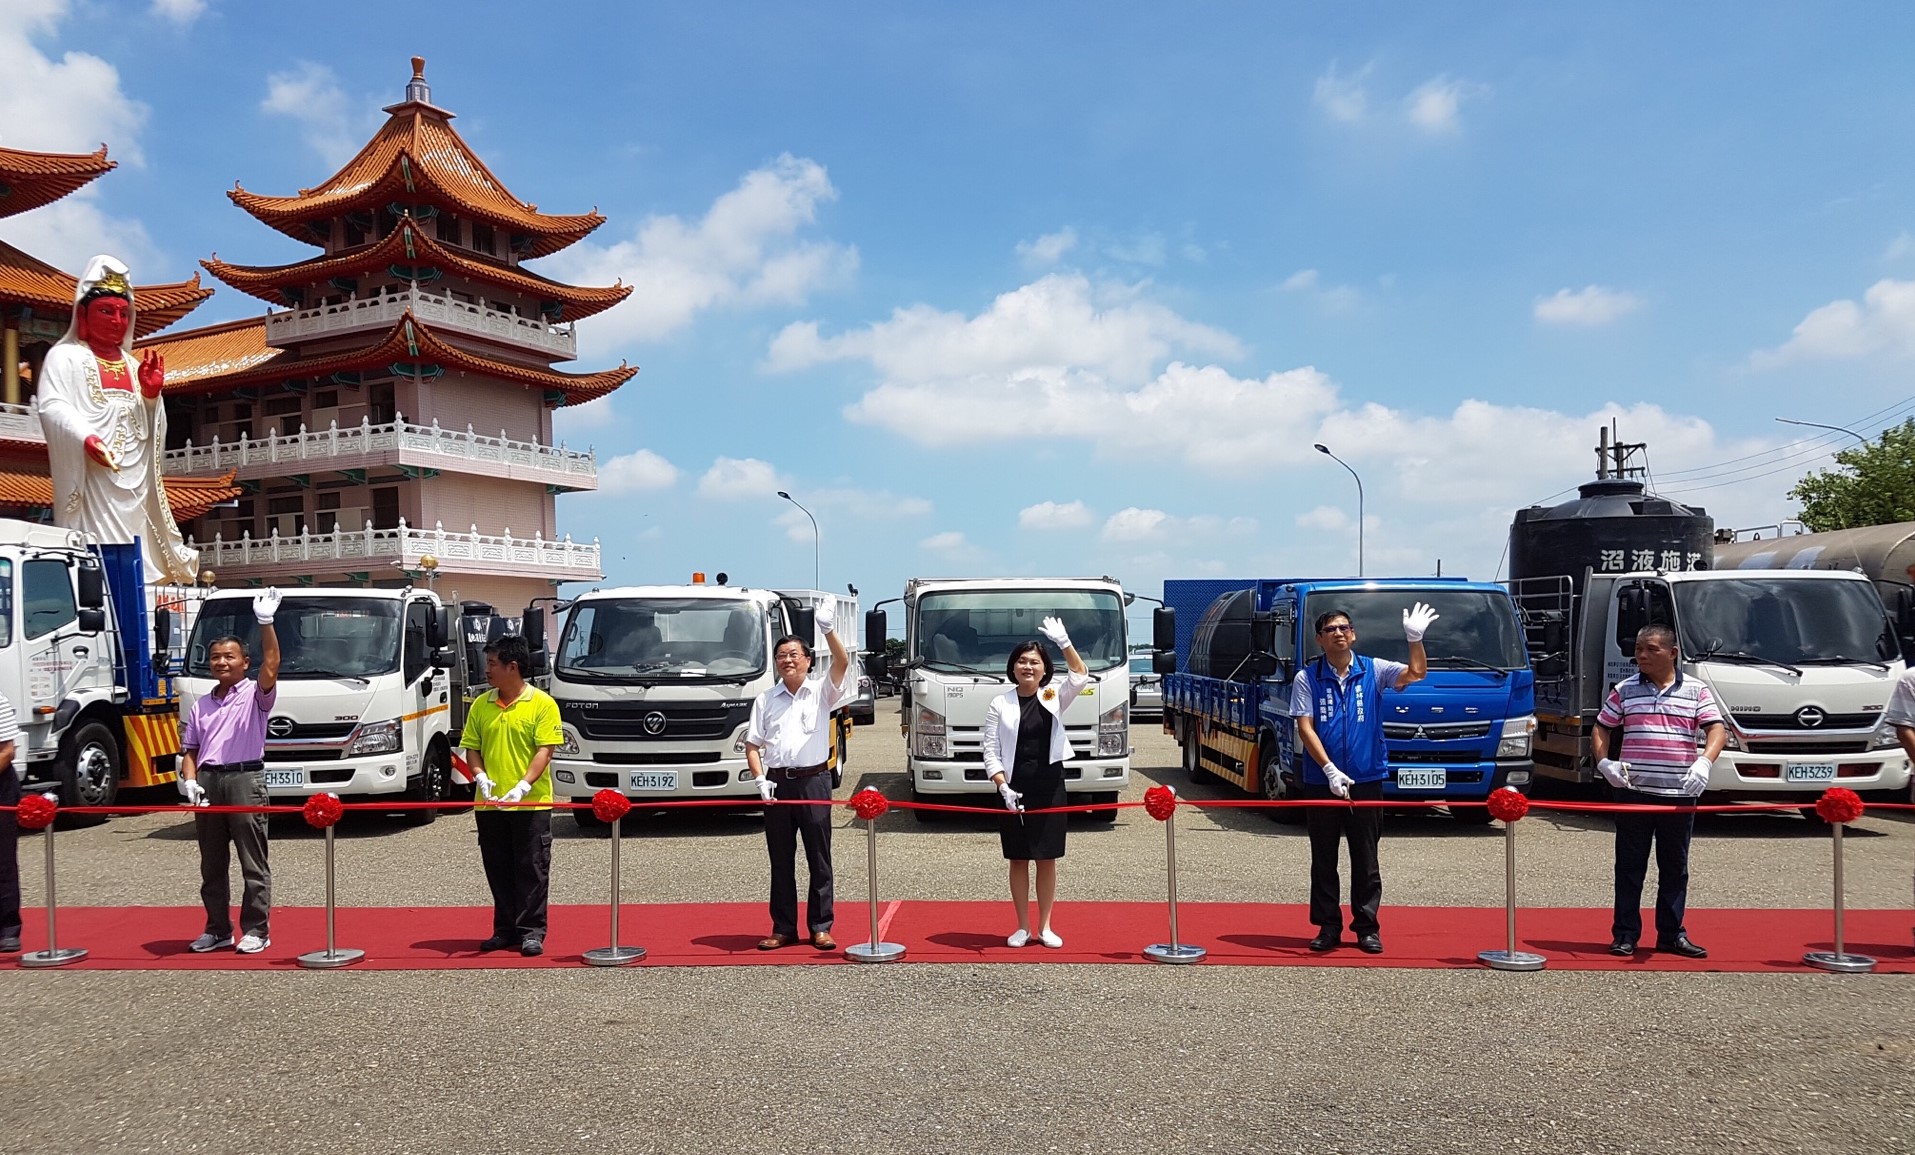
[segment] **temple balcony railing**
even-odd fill
[[[502,430],[498,436],[479,434],[469,424],[462,431],[443,428],[436,419],[429,425],[410,424],[401,415],[393,422],[374,425],[367,420],[342,428],[333,422],[325,430],[307,430],[224,443],[216,438],[208,445],[188,444],[164,454],[163,472],[179,476],[218,475],[234,469],[241,480],[301,473],[371,468],[384,465],[467,473],[543,483],[556,489],[589,490],[598,488],[595,452],[579,451],[508,438]]]
[[[0,440],[45,444],[45,436],[35,406],[28,404],[12,404],[0,403]]]
[[[287,348],[313,338],[388,328],[399,322],[407,312],[428,325],[474,335],[533,350],[560,362],[577,358],[576,334],[572,324],[552,325],[544,320],[424,291],[415,285],[401,292],[360,298],[353,295],[337,303],[267,313],[265,323],[266,343],[276,348]]]
[[[439,573],[481,573],[514,576],[536,575],[559,581],[587,581],[602,578],[600,546],[596,538],[590,544],[574,542],[569,535],[559,540],[513,537],[509,528],[497,535],[480,533],[476,524],[466,533],[448,532],[441,522],[429,531],[408,526],[403,519],[395,529],[375,529],[369,521],[362,529],[280,536],[277,532],[258,540],[246,534],[234,542],[218,536],[210,542],[187,542],[200,551],[199,566],[219,573],[293,567],[292,574],[309,576],[319,572],[408,570],[420,572],[422,559],[433,556]]]

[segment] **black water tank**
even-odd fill
[[[1251,620],[1254,609],[1254,589],[1245,589],[1223,594],[1205,610],[1193,634],[1190,650],[1188,672],[1197,675],[1239,681],[1251,681],[1245,660],[1251,652]]]
[[[1704,510],[1647,494],[1643,483],[1635,479],[1601,478],[1579,486],[1579,498],[1550,508],[1535,506],[1518,511],[1510,529],[1509,570],[1511,581],[1561,575],[1569,578],[1580,592],[1586,571],[1617,573],[1642,570],[1675,571],[1709,567],[1712,562],[1713,523]]]

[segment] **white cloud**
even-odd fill
[[[922,539],[919,543],[920,548],[930,552],[948,555],[969,555],[975,552],[975,548],[961,531],[946,531]]]
[[[1352,123],[1363,119],[1368,110],[1368,96],[1364,83],[1372,68],[1367,65],[1352,77],[1340,75],[1334,62],[1328,71],[1315,82],[1313,99],[1315,104],[1334,120],[1347,123]]]
[[[1302,291],[1316,288],[1319,278],[1319,271],[1314,268],[1306,268],[1292,274],[1281,283],[1280,288],[1286,291]]]
[[[770,463],[754,458],[740,459],[720,456],[700,479],[697,488],[698,496],[718,500],[776,500],[777,491],[788,488],[788,484]]]
[[[1591,328],[1607,325],[1639,309],[1642,304],[1641,299],[1633,294],[1592,284],[1579,290],[1561,289],[1549,297],[1536,299],[1533,308],[1533,316],[1537,321],[1545,324]]]
[[[191,275],[185,269],[164,267],[158,249],[139,220],[111,216],[100,208],[96,184],[38,209],[5,220],[7,242],[70,274],[78,274],[92,255],[111,253],[127,263],[135,284],[181,280]],[[112,180],[110,173],[101,180]]]
[[[1168,243],[1162,234],[1146,233],[1129,241],[1113,242],[1105,247],[1105,252],[1113,259],[1123,263],[1156,267],[1161,266],[1167,261]]]
[[[1022,529],[1042,531],[1080,529],[1092,524],[1093,516],[1081,499],[1062,504],[1051,501],[1045,501],[1020,509],[1018,517],[1018,527]]]
[[[802,304],[813,292],[849,281],[859,264],[856,249],[830,240],[803,239],[800,234],[816,224],[819,206],[838,197],[822,164],[788,155],[743,176],[737,187],[718,197],[702,218],[692,222],[675,215],[652,216],[640,223],[631,239],[607,245],[583,243],[551,258],[550,274],[575,283],[608,284],[619,281],[637,288],[626,301],[596,318],[585,331],[592,340],[619,343],[659,339],[688,327],[698,314],[711,308]]]
[[[289,119],[299,126],[301,139],[328,164],[340,165],[351,158],[365,142],[372,126],[365,122],[369,113],[355,114],[354,108],[329,66],[302,60],[289,70],[267,76],[267,93],[260,103],[261,112]]]
[[[1345,510],[1334,506],[1321,505],[1295,517],[1295,524],[1300,528],[1327,531],[1334,531],[1346,528],[1353,524],[1353,520]]]
[[[1035,267],[1047,267],[1055,264],[1077,244],[1078,237],[1074,228],[1068,226],[1056,232],[1045,234],[1030,242],[1020,242],[1016,247],[1017,255],[1029,265]]]
[[[1915,235],[1905,230],[1899,233],[1889,244],[1883,253],[1882,260],[1886,262],[1894,262],[1903,260],[1915,254]]]
[[[0,27],[0,143],[11,148],[67,152],[91,152],[102,142],[109,144],[112,158],[136,166],[144,163],[137,136],[148,118],[148,107],[123,93],[117,69],[100,57],[77,51],[63,52],[56,61],[35,44],[36,40],[52,39],[71,10],[66,0],[10,0]]]
[[[1323,285],[1319,270],[1307,267],[1292,274],[1279,284],[1279,289],[1286,292],[1310,294],[1327,312],[1346,312],[1362,302],[1362,293],[1351,285]]]
[[[923,498],[898,495],[886,490],[869,490],[841,487],[793,492],[819,519],[821,535],[833,524],[905,520],[929,516],[933,511],[933,503]],[[788,506],[773,522],[783,527],[792,540],[808,544],[812,539],[812,524],[803,511],[793,506]]]
[[[181,26],[192,24],[206,9],[206,0],[152,0],[151,10],[154,14]]]
[[[1797,361],[1854,359],[1878,355],[1905,357],[1915,353],[1915,282],[1883,279],[1870,286],[1861,302],[1846,299],[1835,301],[1813,310],[1794,329],[1789,340],[1775,350],[1760,351],[1751,358],[1756,368],[1766,368]]]
[[[631,453],[620,455],[602,463],[599,469],[599,492],[609,494],[624,494],[671,488],[676,484],[680,474],[679,469],[661,456],[647,449],[640,449]]]
[[[1129,507],[1112,514],[1106,521],[1102,533],[1105,540],[1120,542],[1136,542],[1153,540],[1163,532],[1170,516],[1163,510]]]
[[[1438,76],[1417,87],[1404,101],[1405,112],[1412,124],[1425,131],[1434,134],[1452,133],[1460,129],[1459,113],[1462,100],[1475,91],[1475,86],[1454,80],[1446,76]]]

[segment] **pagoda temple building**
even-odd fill
[[[0,240],[0,515],[49,520],[53,501],[45,440],[33,405],[35,381],[47,350],[65,335],[72,317],[76,278]],[[55,202],[115,168],[104,146],[90,154],[47,153],[0,148],[0,220]],[[180,320],[213,294],[212,288],[202,288],[197,272],[190,281],[134,286],[135,335],[150,335]],[[165,481],[171,509],[184,522],[238,495],[230,469]]]
[[[554,495],[597,488],[596,459],[553,442],[553,410],[606,395],[634,376],[636,366],[567,374],[552,365],[576,359],[575,323],[625,300],[630,286],[577,287],[523,269],[522,262],[563,250],[604,223],[600,214],[552,215],[514,197],[452,127],[453,114],[433,104],[419,57],[403,101],[385,109],[388,121],[343,168],[318,186],[284,197],[233,189],[230,200],[258,221],[321,251],[306,259],[278,266],[239,265],[214,257],[201,263],[217,279],[274,307],[260,318],[180,332],[142,345],[165,353],[170,429],[167,474],[198,479],[234,470],[245,491],[234,507],[212,510],[190,524],[190,539],[221,584],[346,585],[430,584],[443,596],[487,601],[511,613],[563,583],[602,578],[599,547],[559,533]]]

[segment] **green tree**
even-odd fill
[[[1801,505],[1800,520],[1811,533],[1915,520],[1915,418],[1881,432],[1878,440],[1837,452],[1834,456],[1840,468],[1812,473],[1802,478],[1788,494]]]

